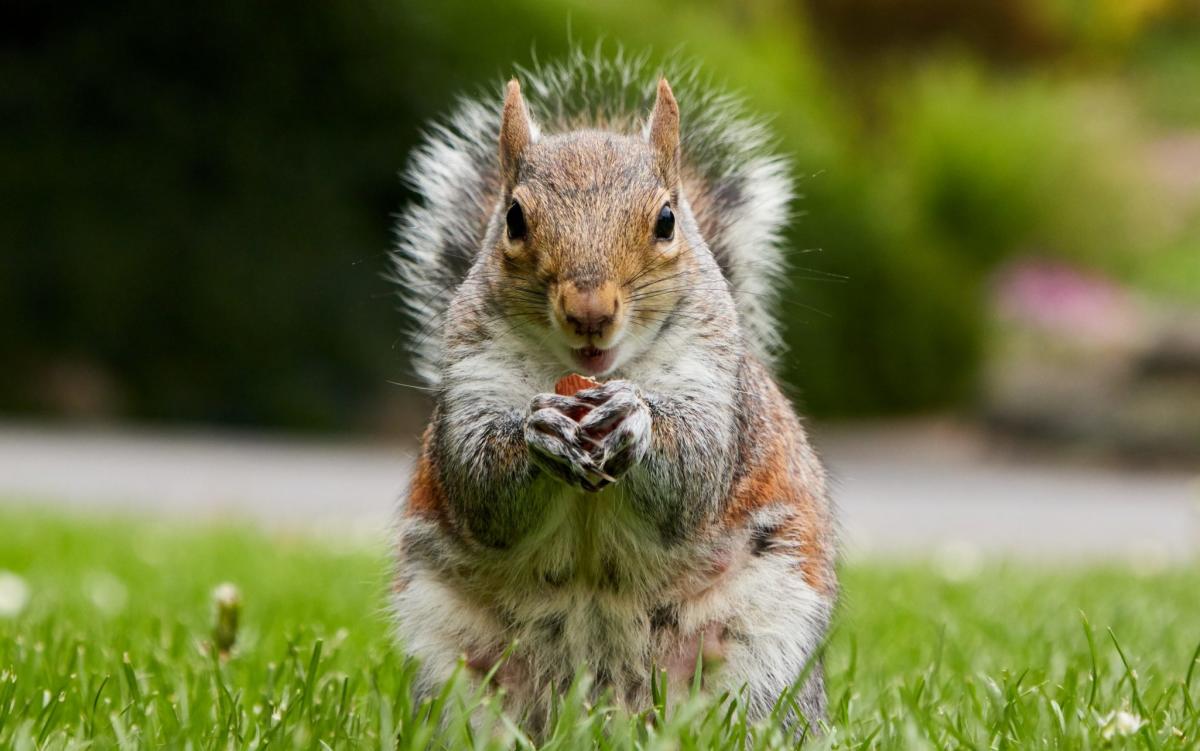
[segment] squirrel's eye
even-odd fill
[[[668,204],[664,204],[658,215],[655,226],[655,237],[659,240],[672,240],[674,231],[675,218],[672,210]]]
[[[509,240],[522,240],[525,238],[527,231],[526,221],[521,206],[517,201],[513,201],[506,214],[507,235]]]

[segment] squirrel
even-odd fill
[[[644,62],[577,55],[564,62],[525,71],[507,83],[502,105],[469,98],[424,137],[405,174],[416,198],[399,217],[392,270],[414,324],[413,362],[434,393],[434,408],[399,516],[391,606],[402,647],[419,662],[419,690],[434,693],[461,663],[480,680],[504,656],[491,676],[512,715],[545,723],[549,692],[565,691],[582,666],[589,672],[593,690],[634,711],[648,707],[657,670],[666,670],[668,686],[689,684],[699,657],[705,691],[741,693],[752,718],[768,716],[779,697],[797,683],[796,706],[810,724],[826,716],[820,653],[837,596],[835,527],[824,469],[770,369],[779,341],[772,306],[784,264],[781,234],[792,195],[792,179],[761,124],[741,114],[739,102],[684,74],[678,100],[666,78],[646,75]],[[557,379],[578,372],[602,382],[573,395],[554,394]]]

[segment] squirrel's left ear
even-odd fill
[[[680,120],[678,106],[670,86],[666,79],[662,77],[658,84],[656,101],[648,126],[648,140],[653,152],[657,170],[667,188],[675,188],[678,182],[680,171]]]
[[[520,166],[526,149],[537,137],[537,128],[531,118],[521,93],[518,81],[514,77],[507,85],[502,114],[499,137],[499,152],[501,171],[506,183],[506,187],[511,190],[518,180]]]

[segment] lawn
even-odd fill
[[[492,731],[472,734],[461,718],[474,699],[464,691],[445,701],[443,725],[429,720],[439,710],[413,705],[408,688],[411,669],[390,642],[384,602],[387,560],[383,543],[335,544],[235,527],[171,524],[141,520],[77,519],[0,506],[0,749],[127,748],[450,748],[522,743],[509,724],[497,719]],[[872,562],[844,566],[842,610],[827,652],[832,727],[813,748],[1200,748],[1200,677],[1194,676],[1200,631],[1200,570],[1039,567],[985,563],[982,567]],[[562,698],[549,748],[652,748],[675,749],[787,747],[784,737],[770,726],[746,726],[735,702],[671,696],[664,710],[630,718],[572,695]],[[214,589],[224,581],[237,584],[242,602],[236,647],[226,659],[213,649]]]

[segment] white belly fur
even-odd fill
[[[616,486],[597,495],[566,491],[551,507],[559,510],[520,546],[497,557],[488,578],[492,601],[485,604],[442,575],[427,569],[408,570],[408,585],[393,598],[399,636],[406,651],[421,660],[424,674],[432,684],[449,679],[462,657],[475,664],[487,664],[516,639],[519,643],[499,677],[510,710],[522,714],[547,686],[564,689],[579,668],[586,669],[613,689],[617,699],[632,704],[644,704],[651,666],[679,660],[680,645],[716,624],[726,635],[721,668],[705,685],[719,690],[750,687],[751,697],[775,695],[797,678],[824,633],[830,603],[803,580],[796,557],[781,554],[751,555],[746,531],[726,532],[718,538],[668,549],[661,545],[658,533],[630,508]],[[673,627],[664,631],[651,625],[664,606],[670,607]],[[567,572],[560,581],[544,582],[544,571]]]

